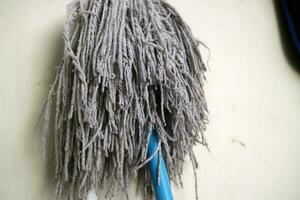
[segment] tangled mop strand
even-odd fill
[[[136,178],[143,183],[142,189],[145,199],[150,199],[152,190],[149,172],[146,167],[147,161],[147,147],[151,131],[154,127],[157,131],[159,140],[159,147],[156,152],[165,159],[166,165],[171,181],[177,184],[181,184],[182,166],[187,153],[195,169],[198,165],[192,147],[198,143],[206,145],[203,133],[207,122],[207,108],[203,89],[206,67],[202,60],[198,47],[199,42],[193,36],[189,28],[172,6],[162,0],[75,0],[68,7],[68,15],[64,33],[64,55],[48,97],[44,112],[45,121],[44,126],[43,145],[51,135],[47,135],[50,119],[53,119],[55,146],[55,179],[57,186],[56,194],[59,200],[65,197],[72,199],[85,199],[89,191],[93,188],[97,190],[105,185],[109,187],[107,194],[111,197],[118,191],[123,191],[127,196],[127,189],[130,178]]]

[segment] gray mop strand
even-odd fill
[[[45,156],[45,145],[49,136],[50,119],[53,119],[53,134],[55,146],[55,166],[56,198],[61,199],[85,199],[89,191],[94,187],[97,191],[104,186],[109,188],[106,192],[106,197],[113,197],[117,191],[123,192],[129,200],[127,192],[129,179],[135,178],[142,183],[142,189],[145,199],[151,199],[152,190],[149,173],[145,166],[149,160],[147,156],[147,147],[151,130],[156,128],[160,144],[158,151],[164,158],[171,181],[175,184],[182,185],[181,177],[185,156],[189,155],[195,174],[198,166],[192,147],[198,143],[207,146],[203,133],[207,123],[207,107],[203,89],[206,67],[202,60],[198,47],[200,42],[195,39],[188,27],[173,7],[163,0],[76,0],[68,5],[68,14],[64,32],[64,54],[45,105],[42,143]]]

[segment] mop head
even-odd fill
[[[51,135],[47,135],[50,119],[53,119],[53,136],[55,140],[55,179],[57,186],[56,193],[58,198],[85,199],[89,191],[94,188],[98,191],[105,186],[108,197],[112,197],[118,190],[127,194],[127,187],[131,178],[141,181],[142,189],[146,199],[151,197],[152,190],[149,172],[146,165],[149,160],[147,156],[147,148],[151,130],[156,129],[159,141],[157,152],[164,158],[171,182],[181,185],[182,166],[187,154],[196,169],[197,163],[192,147],[199,143],[206,145],[203,134],[207,121],[207,108],[204,95],[203,84],[205,80],[204,74],[206,67],[202,60],[198,47],[200,42],[194,38],[189,28],[173,7],[163,0],[74,0],[68,7],[68,14],[64,32],[64,54],[45,106],[44,115],[45,119],[44,128],[43,145]]]

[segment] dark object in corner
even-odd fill
[[[289,63],[293,69],[300,73],[300,0],[273,0],[274,4],[279,27],[282,46],[285,55]]]
[[[289,39],[292,41],[290,42],[292,42],[297,54],[300,54],[300,1],[298,0],[282,0],[282,8],[284,19],[284,23],[286,23],[286,27],[288,30]]]

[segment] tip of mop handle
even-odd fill
[[[152,184],[154,190],[155,196],[157,200],[174,200],[173,196],[170,183],[168,174],[164,159],[157,153],[156,154],[149,163],[150,173]],[[158,147],[158,138],[157,133],[155,129],[154,128],[151,134],[148,147],[147,154],[148,157],[155,153],[155,152]],[[158,170],[160,171],[159,184],[157,178],[158,176]],[[158,169],[159,165],[159,158],[160,160],[160,169]]]

